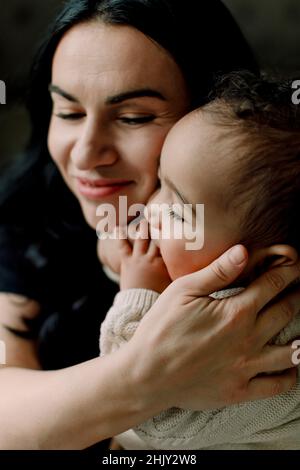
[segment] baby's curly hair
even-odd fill
[[[250,72],[238,71],[222,77],[218,80],[210,97],[212,101],[199,110],[221,129],[217,137],[223,148],[225,138],[230,152],[236,152],[235,164],[230,179],[227,198],[227,206],[230,210],[243,208],[244,212],[241,222],[242,243],[249,249],[260,248],[279,243],[290,244],[300,251],[300,107],[292,103],[292,80],[276,81],[263,76],[259,78]]]

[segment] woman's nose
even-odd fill
[[[96,125],[96,123],[91,122],[87,122],[81,130],[81,132],[72,149],[70,157],[74,165],[80,170],[88,170],[97,166],[108,166],[113,164],[118,160],[119,155],[115,145],[113,137],[109,132],[109,130]]]

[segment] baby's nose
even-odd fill
[[[151,239],[156,241],[155,243],[158,247],[159,245],[160,233],[161,226],[160,217],[160,211],[157,210],[157,204],[152,204],[152,202],[148,203],[145,209],[144,214],[145,218],[147,221],[149,225],[149,231],[150,237]]]
[[[148,203],[146,207],[144,212],[145,218],[149,224],[151,228],[153,227],[157,229],[161,228],[160,227],[160,217],[161,217],[158,203],[155,203],[155,199],[151,199],[151,202]]]

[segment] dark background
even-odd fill
[[[25,81],[35,49],[43,32],[63,2],[62,0],[0,0],[0,80],[6,81],[7,91],[7,105],[0,105],[0,169],[4,167],[10,159],[16,156],[22,151],[28,137],[29,129],[28,119],[22,103],[24,92]],[[238,22],[256,54],[263,69],[272,70],[286,76],[300,77],[300,0],[224,0]]]

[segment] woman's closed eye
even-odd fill
[[[55,116],[61,119],[68,120],[77,120],[81,119],[86,116],[86,114],[81,112],[82,113],[78,112],[69,113],[57,112],[59,113],[54,113]]]
[[[128,115],[119,117],[118,120],[123,123],[132,126],[144,124],[150,122],[152,122],[156,117],[157,116],[151,114],[149,115]]]
[[[151,122],[155,119],[155,115],[146,115],[144,116],[123,116],[118,118],[119,121],[127,125],[134,126],[136,126],[150,122]],[[70,113],[64,112],[57,112],[59,113],[54,113],[56,117],[66,120],[78,120],[83,118],[87,115],[86,114],[82,112],[68,112]]]

